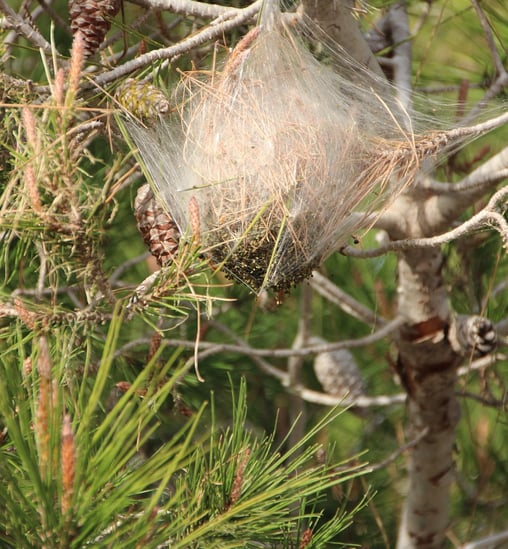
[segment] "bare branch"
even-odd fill
[[[350,399],[336,396],[327,393],[323,393],[302,387],[292,388],[302,399],[308,402],[328,406],[337,406],[361,408],[365,409],[375,407],[386,407],[404,403],[408,396],[404,393],[400,393],[393,395],[385,395],[369,397],[367,396],[360,396],[354,399]]]
[[[379,316],[370,309],[357,301],[337,286],[326,277],[317,271],[314,271],[309,283],[315,291],[339,307],[348,314],[357,319],[370,324],[377,325],[386,325],[386,320]]]
[[[245,23],[257,14],[262,4],[262,0],[258,0],[246,8],[241,10],[236,9],[228,11],[227,14],[231,13],[231,18],[222,22],[227,16],[221,17],[221,22],[217,22],[211,24],[204,29],[192,36],[172,46],[151,51],[136,58],[128,61],[122,65],[108,72],[106,72],[96,77],[93,82],[99,87],[116,80],[159,60],[168,59],[172,59],[197,47],[207,42],[221,37],[223,33],[228,32]]]
[[[313,293],[310,285],[303,285],[300,299],[300,307],[298,329],[293,345],[294,349],[304,349],[308,344],[310,336],[310,325],[312,306],[312,297]],[[306,420],[306,408],[303,399],[298,395],[294,394],[290,396],[289,418],[290,424],[295,426],[289,433],[289,445],[294,446],[304,437]],[[304,362],[304,356],[293,356],[288,358],[287,373],[288,371],[287,382],[290,388],[299,386],[302,381],[302,370]]]
[[[276,368],[258,356],[249,353],[252,360],[256,363],[260,370],[280,380],[283,384],[287,384],[288,380],[288,374]],[[247,343],[228,327],[221,323],[216,321],[211,320],[207,323],[212,327],[220,331],[228,336],[245,350],[251,351],[252,349]]]
[[[468,114],[467,117],[464,118],[463,123],[468,123],[473,120],[484,107],[493,99],[501,93],[504,88],[508,86],[508,72],[505,71],[498,76],[498,77],[491,85],[483,97]]]
[[[480,135],[487,133],[508,123],[508,112],[503,112],[503,113],[487,120],[470,126],[462,126],[444,133],[450,142],[451,141],[465,137]],[[508,85],[508,79],[507,77],[505,85]]]
[[[302,0],[298,11],[311,20],[321,28],[327,37],[339,44],[355,59],[364,66],[384,79],[384,75],[376,59],[360,31],[359,27],[352,14],[352,2],[349,0],[336,0],[332,2],[328,0]]]
[[[507,206],[505,201],[508,197],[508,186],[496,192],[491,198],[485,208],[456,228],[437,236],[425,238],[419,238],[393,241],[377,248],[362,250],[358,250],[348,245],[340,250],[345,255],[360,258],[368,258],[377,257],[391,251],[400,251],[418,248],[433,248],[465,236],[475,231],[489,227],[495,227],[501,235],[505,248],[508,248],[508,224],[504,218],[498,211],[498,209],[505,210]]]
[[[210,325],[231,337],[242,349],[259,367],[264,372],[278,379],[284,386],[289,387],[289,391],[307,402],[314,403],[326,406],[336,406],[366,408],[391,406],[405,402],[406,395],[401,393],[395,395],[367,397],[363,395],[353,399],[341,397],[308,389],[300,385],[291,386],[288,373],[284,372],[273,366],[252,352],[256,350],[251,347],[231,330],[221,323],[214,321],[210,321]],[[309,346],[303,349],[307,351],[317,348]],[[214,350],[213,346],[210,350]]]
[[[397,94],[400,101],[404,108],[409,112],[411,104],[411,66],[412,56],[409,26],[409,22],[406,10],[405,1],[401,0],[390,7],[387,18],[387,22],[394,47],[390,65],[393,70],[393,80],[397,90]]]
[[[5,14],[5,26],[11,28],[21,35],[38,48],[42,49],[46,53],[51,53],[52,49],[50,43],[24,19],[17,14],[6,2],[5,0],[0,0],[0,11]]]
[[[472,120],[476,115],[488,102],[499,94],[508,84],[508,73],[504,67],[503,62],[496,46],[493,33],[489,22],[484,12],[480,6],[478,0],[471,0],[472,3],[484,32],[494,65],[496,69],[497,77],[484,96],[472,110],[468,114],[465,120]]]
[[[506,147],[498,153],[469,174],[460,181],[456,183],[447,183],[437,182],[427,178],[421,181],[421,187],[427,189],[431,190],[437,194],[452,193],[475,191],[481,193],[488,190],[501,181],[508,177],[508,147]]]
[[[179,14],[197,16],[207,18],[213,18],[236,11],[242,11],[237,9],[216,4],[212,4],[191,0],[129,0],[133,3],[152,10],[168,11]]]
[[[333,350],[348,348],[356,348],[371,344],[383,339],[397,331],[405,322],[402,317],[397,317],[378,330],[369,335],[360,338],[313,346],[297,349],[288,348],[286,349],[258,349],[250,347],[248,349],[243,346],[227,344],[219,344],[210,342],[202,341],[198,344],[200,349],[206,349],[214,347],[217,353],[222,352],[228,352],[244,354],[251,356],[281,358],[287,358],[291,356],[309,356],[317,353],[335,351]],[[165,344],[178,347],[191,348],[195,348],[195,341],[176,339],[167,339]]]

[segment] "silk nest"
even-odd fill
[[[388,200],[410,183],[419,161],[408,116],[393,97],[387,85],[347,59],[346,53],[335,50],[333,62],[326,64],[317,60],[308,45],[278,11],[274,11],[244,37],[230,53],[222,69],[204,78],[194,72],[184,75],[172,101],[176,111],[169,117],[159,117],[155,122],[144,124],[131,118],[126,126],[139,151],[157,197],[175,220],[183,237],[196,240],[214,268],[221,269],[229,276],[246,284],[255,292],[268,288],[284,292],[305,278],[327,257],[372,224],[373,212],[385,208]]]

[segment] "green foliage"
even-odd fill
[[[286,452],[275,446],[273,436],[257,436],[247,428],[246,384],[242,382],[238,390],[231,391],[233,416],[230,426],[223,427],[217,422],[212,402],[210,424],[206,427],[205,402],[197,412],[185,418],[181,427],[168,439],[159,438],[164,423],[178,421],[178,408],[167,408],[181,373],[177,352],[165,364],[155,355],[118,396],[112,381],[123,316],[118,310],[112,319],[99,361],[93,365],[87,348],[95,346],[90,338],[77,349],[75,335],[65,328],[41,336],[25,335],[19,323],[14,333],[3,333],[0,367],[0,419],[3,429],[0,457],[2,488],[0,495],[0,538],[6,547],[111,547],[121,543],[125,546],[218,547],[297,547],[306,528],[313,529],[313,541],[307,547],[319,547],[350,525],[351,516],[342,510],[332,520],[320,525],[316,504],[326,490],[359,474],[353,469],[318,464],[313,460],[318,446],[312,442],[320,431],[338,416],[334,411],[312,428],[298,445]],[[157,439],[157,448],[149,444]]]

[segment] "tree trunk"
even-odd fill
[[[459,419],[459,408],[455,393],[456,370],[461,358],[453,349],[448,337],[451,330],[451,317],[445,288],[441,277],[442,255],[439,249],[410,251],[399,259],[399,311],[407,320],[400,332],[398,366],[398,372],[408,394],[408,409],[409,433],[412,438],[426,429],[426,434],[418,444],[411,448],[408,466],[409,480],[407,496],[404,503],[397,545],[397,549],[428,549],[442,547],[449,519],[449,488],[453,478],[455,429]]]

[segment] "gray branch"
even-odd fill
[[[191,0],[129,0],[133,3],[152,10],[168,11],[174,13],[209,18],[214,18],[225,14],[229,14],[235,11],[242,11],[234,8]]]
[[[38,48],[42,49],[46,53],[51,53],[52,49],[51,44],[36,30],[26,20],[21,17],[7,4],[5,0],[0,0],[0,11],[5,14],[5,19],[4,23],[5,27],[11,28]]]
[[[241,10],[236,9],[230,10],[227,14],[231,13],[231,18],[222,17],[220,22],[216,22],[207,27],[196,34],[172,46],[151,51],[127,62],[122,65],[100,75],[95,78],[94,82],[96,86],[101,87],[108,83],[116,80],[157,61],[166,59],[170,60],[210,41],[221,37],[224,33],[228,32],[252,19],[259,11],[262,4],[262,0],[258,0],[246,8]]]
[[[353,298],[320,273],[314,270],[312,277],[309,282],[313,289],[328,300],[341,308],[344,312],[361,321],[375,325],[385,325],[387,321],[375,313],[370,309]]]
[[[508,198],[508,186],[496,192],[489,201],[485,208],[456,228],[434,237],[408,239],[391,241],[384,245],[379,247],[365,250],[357,250],[351,246],[347,246],[341,249],[342,254],[359,258],[369,258],[381,256],[388,252],[396,252],[421,248],[434,248],[457,239],[468,235],[479,230],[492,227],[496,229],[500,234],[503,240],[503,244],[508,250],[508,224],[499,211],[505,211],[508,206],[506,202]]]

